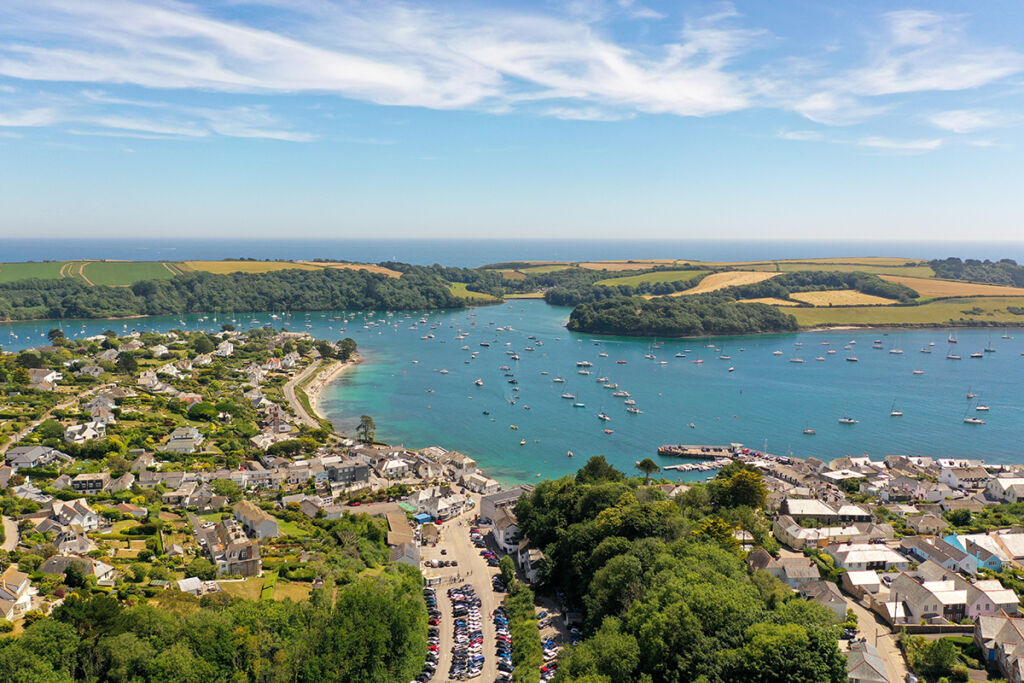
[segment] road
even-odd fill
[[[295,392],[295,387],[314,373],[320,365],[321,360],[317,359],[304,370],[298,374],[284,385],[283,391],[286,399],[292,408],[298,420],[304,424],[313,428],[319,428],[321,423],[309,414],[298,399]]]
[[[450,667],[453,636],[452,606],[446,593],[450,587],[467,583],[473,586],[481,602],[481,622],[484,640],[483,646],[484,664],[481,677],[477,680],[494,681],[497,675],[496,644],[496,632],[491,613],[503,602],[504,594],[494,593],[492,585],[492,577],[499,573],[497,567],[489,567],[469,538],[470,518],[468,514],[445,523],[441,528],[439,543],[434,547],[425,546],[421,548],[422,560],[435,559],[456,560],[458,566],[435,569],[423,568],[426,576],[442,576],[442,583],[435,586],[442,615],[440,634],[440,657],[434,681],[445,681]],[[446,551],[445,555],[440,554],[442,549]]]
[[[886,666],[889,679],[894,683],[900,683],[906,679],[907,670],[902,653],[899,648],[896,636],[876,613],[868,609],[850,596],[844,596],[848,607],[857,614],[859,636],[863,637],[877,648]]]
[[[5,532],[5,539],[2,545],[0,545],[0,549],[8,551],[14,550],[18,544],[19,536],[17,524],[11,519],[7,517],[2,517],[2,521]]]

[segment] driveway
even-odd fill
[[[11,519],[7,517],[2,517],[2,521],[5,532],[5,539],[2,545],[0,545],[0,549],[10,551],[15,549],[19,540],[19,536],[17,524]]]
[[[856,613],[858,620],[858,637],[863,637],[877,648],[886,666],[891,683],[901,683],[905,680],[908,671],[901,651],[897,642],[897,637],[877,614],[849,596],[844,596],[848,607]]]

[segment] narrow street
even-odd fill
[[[897,642],[897,635],[892,632],[879,616],[866,608],[850,596],[844,596],[848,607],[856,613],[858,620],[858,636],[863,637],[878,649],[880,655],[885,663],[890,680],[894,683],[902,683],[906,678],[908,671],[906,667],[902,653]]]

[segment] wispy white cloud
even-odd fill
[[[12,111],[0,111],[0,127],[37,127],[48,126],[56,122],[58,119],[57,113],[52,109],[48,108],[35,108]]]
[[[624,113],[608,111],[597,107],[554,107],[548,109],[543,112],[545,115],[563,120],[576,121],[584,121],[607,122],[620,121],[636,117],[634,112],[625,112]]]
[[[140,133],[148,133],[167,136],[190,137],[205,137],[209,135],[209,131],[190,124],[123,116],[103,116],[90,119],[87,122],[100,127]]]
[[[780,130],[776,136],[780,139],[794,141],[820,141],[824,140],[824,136],[820,132],[804,130]]]
[[[935,113],[928,118],[930,122],[941,129],[960,134],[972,133],[981,130],[1005,126],[1013,124],[1013,117],[999,111],[987,109],[959,109]]]
[[[978,47],[970,45],[963,37],[964,21],[962,17],[953,17],[929,11],[903,10],[888,13],[885,17],[888,33],[888,43],[882,45],[869,65],[847,75],[851,92],[866,95],[882,95],[929,91],[951,91],[973,89],[1024,71],[1024,54],[1002,47]]]
[[[878,136],[868,136],[858,140],[856,144],[865,147],[893,151],[909,153],[920,153],[935,150],[942,146],[944,140],[940,139],[899,140]]]
[[[373,3],[325,2],[318,0],[247,0],[243,3],[201,3],[196,0],[106,0],[97,3],[68,0],[7,0],[0,21],[0,75],[29,81],[75,83],[75,102],[42,126],[62,122],[81,130],[104,129],[186,138],[226,136],[307,142],[320,137],[271,114],[263,104],[189,109],[153,92],[192,90],[198,103],[207,92],[249,95],[258,103],[273,95],[327,94],[384,105],[473,110],[496,114],[526,112],[568,120],[616,121],[647,113],[702,117],[756,108],[771,108],[794,112],[816,123],[834,126],[858,125],[886,113],[901,113],[895,97],[919,92],[967,90],[993,84],[1024,71],[1024,54],[1008,47],[978,46],[967,38],[967,18],[928,11],[902,10],[869,19],[877,29],[858,60],[855,41],[843,35],[841,55],[827,46],[817,54],[772,55],[754,67],[751,57],[756,49],[784,45],[767,31],[753,27],[728,3],[712,14],[688,17],[658,42],[628,42],[609,27],[611,18],[669,19],[636,0],[592,0],[505,9],[382,0]],[[957,133],[986,128],[977,110],[952,110],[932,115],[929,123]],[[237,12],[239,4],[270,11]]]
[[[730,71],[734,58],[753,45],[762,33],[731,26],[729,15],[693,20],[683,28],[680,40],[646,50],[626,47],[601,35],[590,23],[572,17],[512,11],[448,12],[390,2],[361,5],[289,5],[281,9],[293,19],[288,34],[215,17],[193,5],[112,0],[101,3],[77,3],[64,0],[9,0],[18,28],[0,50],[0,74],[24,79],[94,83],[128,83],[151,88],[198,88],[229,92],[268,93],[326,92],[388,105],[411,105],[438,108],[495,107],[528,95],[536,99],[563,99],[688,116],[701,116],[745,108],[752,102],[743,77]]]

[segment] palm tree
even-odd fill
[[[645,484],[649,482],[652,474],[660,471],[661,467],[650,458],[646,458],[636,464],[636,468],[645,474]]]

